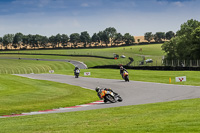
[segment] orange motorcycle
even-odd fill
[[[119,102],[123,101],[122,100],[122,99],[119,94],[115,93],[112,91],[103,90],[99,92],[98,95],[100,95],[101,99],[104,99],[105,104],[107,102],[109,102],[114,103],[118,101]]]
[[[124,71],[123,74],[123,78],[125,81],[126,83],[128,81],[129,83],[129,76],[127,71]]]

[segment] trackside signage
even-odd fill
[[[175,78],[176,82],[181,82],[186,81],[186,76],[180,76],[182,77],[177,77]]]
[[[84,75],[87,76],[91,75],[91,73],[89,72],[84,72]]]
[[[49,70],[49,73],[54,73],[54,70]]]

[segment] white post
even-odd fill
[[[172,61],[172,67],[173,65],[173,59]]]

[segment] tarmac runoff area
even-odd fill
[[[0,116],[0,118],[12,117],[16,116],[33,115],[39,114],[56,113],[67,112],[87,110],[115,107],[133,105],[153,103],[159,102],[163,102],[179,100],[198,98],[200,97],[200,86],[192,86],[178,85],[166,84],[146,82],[134,81],[126,82],[123,80],[106,79],[94,78],[84,77],[74,78],[74,76],[54,74],[16,74],[16,75],[25,77],[33,79],[47,80],[52,81],[74,85],[93,90],[98,86],[103,88],[104,87],[114,89],[112,90],[116,92],[123,98],[123,102],[111,103],[103,103],[103,101],[97,101],[90,103],[82,105],[77,105],[77,106],[61,108],[57,109],[53,109],[41,111],[33,112],[18,114],[8,115],[4,116]]]

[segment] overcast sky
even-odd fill
[[[73,33],[80,33],[84,31],[88,31],[91,36],[96,33],[105,29],[105,28],[112,27],[116,28],[117,32],[123,33],[129,33],[134,36],[138,36],[143,35],[147,32],[162,32],[173,31],[175,32],[180,29],[180,25],[190,19],[194,19],[200,21],[200,0],[0,0],[0,37],[3,37],[3,35],[10,33],[14,34],[18,32],[25,34],[38,34],[48,36],[55,35],[59,33],[69,35]]]

